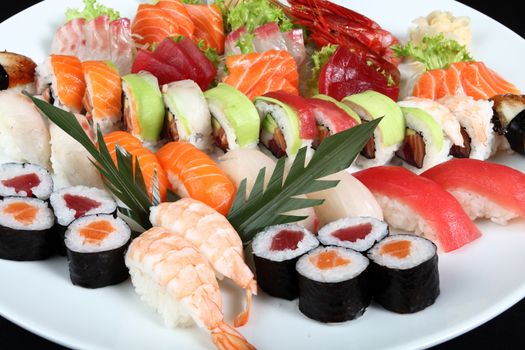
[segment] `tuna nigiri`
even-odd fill
[[[391,227],[413,232],[422,235],[436,243],[443,251],[448,252],[459,248],[480,237],[480,232],[470,219],[456,199],[436,183],[426,178],[421,177],[402,167],[390,166],[379,166],[360,171],[352,174],[373,193],[382,208],[385,220]]]
[[[216,5],[190,4],[192,5],[185,5],[190,18],[195,26],[194,39],[198,40],[203,39],[207,46],[213,48],[218,54],[222,54],[224,51],[224,40],[225,42],[223,19],[220,8]]]
[[[482,62],[455,62],[447,69],[430,70],[422,75],[415,86],[413,92],[413,96],[435,99],[450,95],[463,95],[470,96],[476,99],[487,99],[499,94],[509,93],[518,94],[519,92],[516,86],[508,82],[496,73],[490,69]]]
[[[499,224],[506,224],[508,220],[518,217],[525,217],[525,175],[521,172],[506,166],[474,159],[452,159],[428,170],[421,175],[435,182],[453,195],[457,199],[471,219],[482,218],[487,218]]]
[[[271,50],[263,53],[253,53],[242,55],[230,56],[226,58],[226,64],[229,74],[225,77],[223,81],[241,91],[251,99],[257,96],[263,95],[268,92],[282,90],[297,95],[298,93],[298,76],[297,65],[293,57],[288,52],[284,51]]]
[[[186,197],[190,197],[203,202],[223,215],[227,214],[233,202],[236,190],[234,184],[210,157],[200,150],[191,144],[182,142],[170,142],[164,146],[157,152],[157,156],[161,164],[168,176],[172,189],[176,191],[179,196]]]
[[[154,182],[154,176],[156,173],[161,202],[165,200],[168,186],[168,179],[155,154],[154,154],[146,148],[142,146],[141,142],[130,134],[122,131],[115,131],[104,136],[104,140],[112,157],[113,161],[117,164],[116,153],[116,146],[117,144],[137,159],[140,167],[149,196],[152,197],[152,190]]]

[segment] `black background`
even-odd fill
[[[433,348],[437,350],[474,348],[479,349],[509,348],[516,349],[525,349],[525,298],[503,314],[466,334]],[[502,23],[525,38],[525,21],[523,17],[523,12],[518,9],[517,2],[511,1],[490,1],[462,0],[462,2],[484,13]],[[0,350],[28,349],[51,350],[64,348],[32,334],[0,317]],[[18,0],[14,1],[0,0],[1,7],[0,20],[4,20],[25,8],[37,2],[33,0]],[[502,60],[507,55],[513,55],[512,48],[505,52],[501,52]],[[31,30],[29,25],[19,30]],[[0,288],[2,283],[0,275]],[[381,331],[377,330],[379,336]]]

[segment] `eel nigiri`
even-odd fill
[[[257,293],[257,285],[253,274],[244,261],[243,244],[237,233],[226,218],[207,205],[191,198],[183,198],[176,202],[163,203],[151,209],[150,220],[153,225],[162,227],[177,235],[181,236],[187,239],[197,247],[213,267],[218,276],[224,276],[233,280],[237,285],[246,290],[246,310],[239,315],[235,321],[236,325],[243,325],[248,321],[251,301],[251,295]]]
[[[251,99],[257,96],[263,95],[268,92],[282,90],[297,95],[298,93],[298,72],[297,65],[292,55],[285,51],[270,50],[263,53],[253,53],[242,55],[228,56],[226,59],[226,66],[229,74],[224,78],[223,82],[232,86],[241,91]]]
[[[212,48],[219,54],[224,53],[224,43],[225,39],[224,34],[224,29],[222,13],[219,7],[213,4],[209,5],[199,4],[187,4],[186,8],[190,18],[195,26],[194,37],[195,40],[203,39],[207,46]]]
[[[453,195],[457,199],[471,219],[482,218],[487,218],[499,224],[506,224],[508,220],[518,217],[525,217],[525,176],[522,172],[506,166],[474,159],[452,159],[426,171],[421,175],[435,182]]]
[[[225,216],[229,211],[234,199],[236,190],[234,184],[209,156],[189,143],[179,142],[170,142],[162,147],[157,153],[157,157],[168,176],[172,189],[179,195],[183,197],[190,197],[203,202]]]
[[[166,325],[172,327],[180,325],[185,326],[195,322],[198,326],[207,328],[211,333],[213,343],[221,350],[255,350],[240,333],[224,322],[224,315],[222,309],[222,300],[217,282],[212,269],[205,258],[193,244],[184,238],[173,234],[162,228],[154,227],[141,235],[132,242],[126,254],[125,261],[130,273],[132,282],[135,287],[137,293],[161,314]]]
[[[121,79],[116,68],[111,62],[97,61],[87,61],[82,63],[82,67],[86,84],[86,91],[83,100],[84,107],[86,110],[86,117],[92,120],[93,125],[95,132],[99,126],[103,134],[119,129],[119,125],[122,117],[122,111],[121,104],[122,96]]]
[[[11,89],[18,91],[26,91],[31,94],[35,94],[35,74],[36,64],[29,58],[25,56],[10,52],[4,51],[0,53],[0,90]]]
[[[140,167],[149,196],[152,197],[152,190],[154,182],[154,176],[156,173],[160,197],[161,201],[165,200],[168,186],[168,179],[155,154],[150,151],[146,148],[142,146],[141,142],[130,134],[122,131],[115,131],[104,136],[104,140],[112,157],[113,161],[117,164],[116,153],[116,145],[118,145],[136,158]]]
[[[452,251],[461,247],[480,237],[480,232],[455,198],[436,183],[426,178],[419,176],[404,168],[395,166],[379,166],[357,172],[352,174],[373,193],[382,208],[385,221],[392,227],[407,231],[414,232],[431,240],[435,243],[445,252]]]

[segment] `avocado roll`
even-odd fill
[[[497,95],[491,98],[494,104],[492,121],[494,125],[494,131],[496,131],[500,139],[503,138],[504,149],[509,148],[525,156],[525,95],[503,94],[505,95]]]
[[[297,274],[295,266],[299,257],[318,246],[319,242],[312,233],[301,226],[294,224],[285,224],[272,226],[258,233],[252,242],[252,248],[256,271],[258,284],[262,290],[272,296],[289,300],[293,300],[299,295]]]
[[[211,120],[214,142],[216,146],[226,152],[231,149],[246,148],[255,148],[259,141],[260,118],[255,108],[250,100],[242,93],[229,85],[220,82],[216,87],[206,91],[204,94],[211,114]]]
[[[71,281],[75,285],[87,288],[98,288],[122,282],[128,278],[128,272],[124,260],[124,255],[130,241],[131,233],[130,228],[122,219],[103,214],[81,217],[74,221],[68,228],[65,234],[65,241]]]
[[[50,230],[54,223],[53,211],[49,208],[47,203],[39,199],[22,197],[7,197],[0,201],[0,259],[20,261],[43,260],[52,254],[52,246],[50,236]]]
[[[122,77],[123,105],[123,109],[125,129],[135,137],[148,144],[153,145],[159,140],[163,125],[165,110],[161,92],[159,90],[157,78],[148,72],[140,72],[137,74],[130,74]]]
[[[373,135],[357,158],[356,163],[361,166],[366,168],[386,164],[393,156],[400,146],[405,136],[405,120],[402,112],[399,106],[391,99],[387,96],[377,92],[369,90],[361,93],[345,97],[342,101],[358,114],[363,122],[365,122],[380,118],[383,118],[376,129],[374,131]]]
[[[375,245],[368,252],[368,257],[371,261],[371,277],[374,299],[386,309],[398,313],[412,313],[420,311],[433,304],[440,293],[439,286],[437,246],[429,240],[422,237],[411,235],[394,235],[386,238]]]
[[[279,158],[286,156],[291,158],[295,157],[300,148],[305,147],[311,148],[318,135],[315,117],[311,107],[306,99],[296,95],[281,91],[274,91],[255,98],[255,105],[262,121],[261,130],[261,142],[266,148],[270,150],[275,157]]]
[[[321,322],[341,322],[355,319],[361,316],[369,305],[371,300],[368,282],[368,270],[369,260],[361,254],[353,250],[340,247],[319,247],[302,256],[297,262],[296,267],[299,277],[299,310],[308,317]]]
[[[371,248],[375,243],[386,237],[389,233],[388,225],[384,222],[375,218],[369,217],[347,217],[331,222],[321,228],[318,233],[318,238],[321,243],[326,246],[338,246],[352,249],[360,252],[364,252]]]
[[[193,80],[181,80],[163,86],[163,98],[166,108],[166,113],[164,121],[164,130],[168,139],[175,141],[180,141],[189,142],[201,150],[206,151],[210,151],[212,147],[212,133],[210,115],[209,109],[203,94],[199,86]]]
[[[45,200],[49,198],[53,189],[53,180],[48,170],[38,165],[30,163],[5,163],[0,166],[0,198],[9,196],[30,197],[34,197]]]
[[[451,146],[450,140],[446,138],[439,123],[429,114],[422,109],[409,107],[400,107],[405,118],[406,126],[405,137],[400,147],[396,152],[396,156],[403,160],[406,166],[411,170],[417,173],[422,172],[448,159]]]

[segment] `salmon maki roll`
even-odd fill
[[[194,39],[197,40],[203,39],[207,47],[211,47],[219,54],[224,53],[225,39],[222,13],[220,9],[217,5],[191,4],[186,6],[189,15],[195,26]]]
[[[111,62],[99,61],[87,61],[82,63],[82,67],[86,84],[86,90],[83,100],[83,104],[86,111],[86,115],[92,122],[95,132],[99,126],[103,134],[119,129],[122,116],[122,111],[121,102],[122,96],[121,79],[117,69]]]
[[[37,92],[43,95],[45,99],[54,105],[61,108],[74,113],[81,113],[83,105],[82,101],[84,97],[86,86],[81,62],[76,56],[56,55],[50,55],[45,63],[36,69],[37,75]]]
[[[227,176],[211,158],[191,144],[182,142],[170,142],[164,146],[157,152],[157,156],[162,166],[166,172],[172,189],[179,195],[183,197],[190,197],[199,200],[224,215],[228,213],[235,196],[235,186]]]
[[[150,199],[152,198],[152,194],[154,182],[154,176],[157,177],[159,193],[161,202],[165,200],[168,186],[168,182],[167,177],[155,154],[143,146],[139,140],[128,133],[121,131],[115,131],[105,136],[104,140],[114,162],[117,164],[116,151],[116,146],[118,145],[136,158],[139,164]]]

